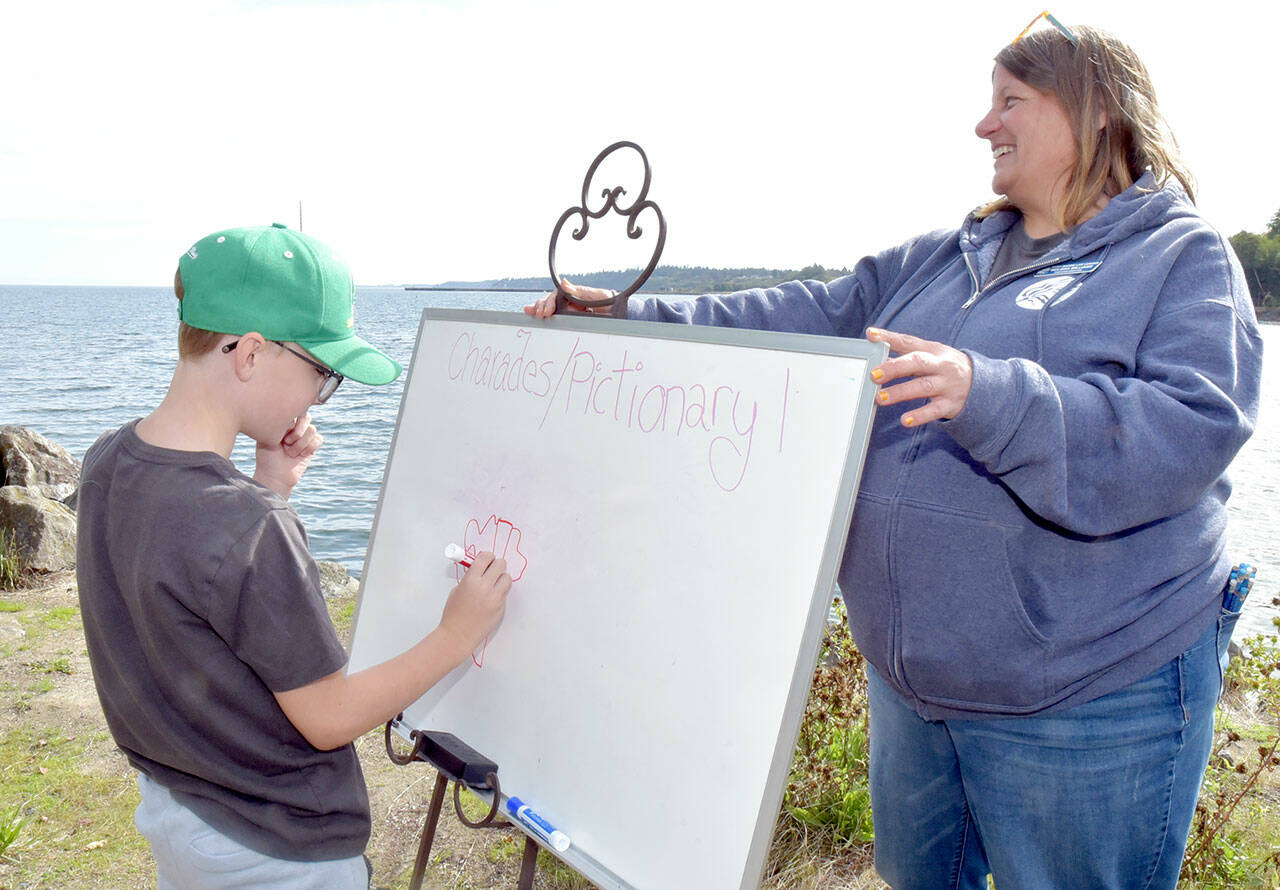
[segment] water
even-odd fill
[[[0,424],[26,425],[65,446],[79,459],[101,433],[147,413],[164,395],[176,350],[176,301],[169,288],[59,287],[0,287]],[[328,404],[313,408],[313,418],[327,440],[291,500],[308,529],[316,557],[339,562],[359,575],[398,409],[404,377],[387,387],[365,387],[348,380]],[[1263,408],[1256,434],[1231,467],[1236,490],[1229,504],[1231,519],[1230,541],[1233,557],[1258,565],[1259,583],[1248,603],[1238,633],[1275,632],[1271,621],[1280,611],[1270,603],[1280,585],[1280,538],[1270,533],[1267,516],[1276,516],[1280,499],[1280,363],[1272,358],[1264,369]],[[361,287],[357,289],[357,328],[363,336],[408,367],[421,311],[426,306],[518,311],[530,294],[443,292]],[[244,471],[252,473],[253,450],[243,438],[232,457]],[[1269,356],[1280,350],[1280,325],[1262,326]]]

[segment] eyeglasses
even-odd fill
[[[1078,38],[1065,26],[1051,14],[1048,10],[1044,10],[1034,17],[1012,42],[1013,44],[1017,44],[1032,28],[1041,18],[1045,19],[1067,38],[1072,45],[1078,45]]]
[[[331,397],[345,379],[343,375],[314,360],[308,356],[291,348],[281,341],[271,341],[314,367],[323,377],[318,393],[314,401],[315,404],[323,404]],[[225,355],[234,350],[240,341],[237,340],[223,346],[221,350]]]

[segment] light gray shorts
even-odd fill
[[[189,809],[176,801],[164,787],[139,772],[137,782],[142,799],[135,813],[135,825],[150,844],[158,872],[158,890],[226,890],[270,887],[282,890],[369,890],[370,877],[367,861],[363,856],[331,861],[297,862],[269,857],[246,847],[210,826]]]

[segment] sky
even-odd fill
[[[51,1],[0,6],[0,284],[168,285],[180,253],[205,234],[231,226],[297,222],[346,256],[359,286],[548,275],[548,240],[560,214],[580,202],[586,169],[604,146],[625,139],[642,145],[653,173],[648,195],[661,209],[667,228],[663,264],[839,268],[926,230],[957,225],[967,211],[989,199],[992,159],[972,128],[989,105],[992,58],[1041,8],[1024,3],[889,2],[881,3],[613,0],[390,2],[125,0],[76,4]],[[1280,205],[1280,113],[1273,104],[1280,3],[1231,0],[1200,4],[1081,0],[1050,9],[1060,21],[1105,27],[1132,45],[1148,65],[1163,108],[1199,185],[1199,207],[1225,233],[1262,230]],[[557,253],[559,271],[646,265],[657,228],[642,218],[647,239],[600,253]]]

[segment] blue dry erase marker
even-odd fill
[[[525,804],[517,797],[509,797],[507,804],[507,809],[515,818],[528,828],[538,837],[543,840],[559,852],[564,852],[569,848],[571,843],[568,836],[554,827]]]

